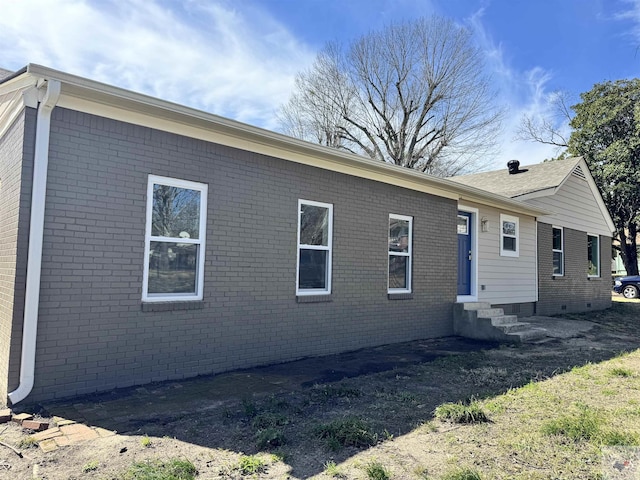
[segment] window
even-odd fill
[[[564,269],[563,236],[563,229],[560,227],[552,227],[552,241],[553,263],[553,276],[564,276]]]
[[[170,301],[201,300],[203,295],[203,274],[207,203],[207,185],[175,179],[150,175],[148,180],[145,254],[142,301]]]
[[[599,277],[600,274],[599,269],[599,237],[595,235],[587,235],[587,241],[588,273],[588,277]]]
[[[298,207],[298,239],[297,280],[296,291],[297,295],[331,294],[332,232],[332,221],[333,205],[303,200],[299,200]]]
[[[519,257],[519,219],[516,217],[500,214],[500,221],[501,226],[500,235],[500,255],[504,256]]]
[[[389,219],[388,250],[389,261],[388,264],[388,293],[411,293],[411,271],[412,249],[412,217],[390,214]]]

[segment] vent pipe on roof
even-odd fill
[[[519,168],[520,162],[517,160],[510,160],[507,164],[508,170],[511,175],[519,173]]]
[[[9,404],[14,405],[28,396],[34,385],[36,346],[36,341],[38,321],[40,286],[44,228],[44,216],[45,208],[51,114],[60,96],[61,86],[60,82],[55,80],[47,80],[44,97],[38,106],[33,167],[31,209],[24,312],[20,373],[20,382],[18,388],[8,394]]]

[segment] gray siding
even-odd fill
[[[8,393],[17,387],[19,379],[19,366],[22,324],[24,305],[24,287],[26,271],[26,255],[28,246],[30,183],[35,131],[35,111],[26,108],[0,140],[0,400],[0,404],[4,403]]]
[[[548,315],[604,309],[611,307],[611,277],[609,268],[611,253],[611,237],[605,236],[600,236],[600,270],[601,276],[597,278],[588,278],[587,271],[587,233],[564,227],[564,276],[558,277],[553,277],[552,231],[552,225],[544,223],[538,223],[539,291],[540,300],[537,304],[536,313],[542,315]]]
[[[226,147],[58,108],[53,113],[35,388],[29,400],[62,397],[154,381],[179,378],[407,340],[452,335],[451,311],[455,298],[455,276],[441,274],[456,271],[455,255],[442,255],[455,245],[456,205],[454,201]],[[196,309],[141,308],[145,215],[145,198],[148,173],[209,184],[204,300]],[[297,303],[295,294],[297,203],[299,198],[334,204],[333,279],[331,302]],[[391,301],[387,295],[387,238],[389,213],[414,216],[413,298]]]
[[[590,187],[586,180],[572,174],[557,192],[553,195],[525,200],[526,202],[555,213],[553,215],[540,217],[539,221],[546,223],[567,227],[572,229],[610,237],[612,233],[609,229]]]

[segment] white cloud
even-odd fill
[[[497,101],[501,102],[504,109],[503,130],[498,141],[499,149],[489,169],[506,168],[506,161],[517,158],[523,165],[534,164],[555,156],[559,153],[556,147],[529,141],[518,140],[516,136],[522,119],[524,115],[536,118],[548,118],[554,114],[553,107],[554,92],[547,89],[548,83],[553,77],[552,73],[539,66],[534,67],[526,71],[519,71],[511,66],[505,55],[505,46],[496,43],[482,22],[485,9],[484,6],[466,20],[467,25],[473,32],[479,47],[484,53],[488,73],[491,77],[497,93]],[[569,126],[560,124],[565,131]]]
[[[295,74],[312,62],[315,53],[298,41],[279,23],[249,2],[236,3],[224,1],[192,0],[181,2],[163,2],[159,0],[148,0],[91,2],[80,0],[23,0],[18,2],[3,0],[0,22],[0,66],[16,70],[28,63],[36,63],[191,106],[224,116],[272,129],[276,127],[275,112],[280,104],[286,101],[291,91]]]

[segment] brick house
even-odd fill
[[[559,302],[545,298],[548,290],[538,278],[538,258],[549,261],[538,236],[549,233],[543,219],[557,214],[562,205],[541,205],[319,146],[168,102],[33,64],[0,80],[0,403],[54,399],[156,381],[175,379],[415,339],[452,335],[453,304],[479,300],[529,313]],[[598,249],[609,249],[611,231],[588,230],[598,236]],[[604,299],[581,305],[585,309],[607,307]],[[563,238],[566,244],[574,238],[567,225]],[[585,251],[576,265],[585,270]],[[566,271],[573,251],[566,250]]]

